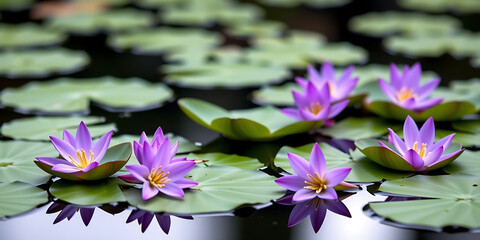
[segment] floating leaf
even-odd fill
[[[480,120],[461,120],[463,121],[459,121],[453,122],[452,127],[455,129],[466,132],[479,134],[480,132]]]
[[[117,180],[113,178],[110,178],[100,182],[88,183],[73,182],[64,180],[59,180],[53,183],[49,190],[52,195],[57,198],[66,202],[78,205],[90,205],[103,204],[115,202],[121,202],[126,201],[124,196],[117,183]]]
[[[437,12],[435,13],[442,12],[451,11],[457,13],[473,13],[480,12],[480,2],[476,0],[457,0],[455,1],[445,0],[400,0],[396,2],[401,6],[401,7],[416,10],[431,12]]]
[[[444,137],[453,133],[455,133],[455,138],[454,136],[453,142],[457,142],[458,143],[465,147],[478,146],[480,145],[480,134],[475,134],[456,131],[448,130],[436,129],[435,135],[436,133],[436,135],[435,139],[438,140]]]
[[[332,126],[318,129],[317,131],[323,135],[335,138],[341,139],[356,140],[362,138],[367,138],[379,136],[383,135],[388,133],[388,127],[393,128],[391,124],[388,124],[385,120],[371,117],[367,118],[362,118],[348,117]]]
[[[443,168],[444,171],[450,174],[468,174],[473,175],[480,176],[480,165],[479,152],[475,151],[473,151],[465,150],[455,161],[448,165]]]
[[[203,153],[193,154],[194,153],[187,155],[187,159],[194,160],[207,160],[202,163],[197,163],[197,166],[201,166],[204,165],[209,167],[212,166],[227,166],[234,167],[242,169],[249,169],[253,170],[258,169],[264,167],[264,164],[259,162],[257,159],[248,157],[240,156],[234,154],[214,153]]]
[[[172,97],[172,91],[162,83],[150,83],[138,78],[120,79],[114,77],[106,76],[107,77],[80,79],[62,78],[47,82],[31,82],[19,88],[6,88],[1,92],[0,99],[4,105],[15,108],[19,111],[26,112],[58,114],[62,113],[81,112],[89,112],[90,101],[97,103],[101,107],[109,111],[136,111],[154,108],[159,106],[165,101]]]
[[[130,50],[135,53],[140,54],[161,54],[182,53],[194,51],[197,49],[210,49],[217,45],[220,45],[222,38],[218,34],[198,29],[180,29],[174,28],[163,27],[159,28],[137,31],[129,33],[112,35],[107,40],[108,44],[112,47],[119,50],[124,51]]]
[[[50,143],[17,141],[0,141],[0,182],[8,183],[9,182],[20,181],[38,185],[46,182],[51,176],[40,169],[34,164],[35,157],[43,156],[56,157],[58,154]]]
[[[326,8],[339,7],[347,4],[351,2],[351,0],[261,0],[262,3],[270,6],[281,7],[294,7],[301,4],[304,4],[311,7],[318,8]]]
[[[293,90],[300,92],[302,91],[301,87],[297,84],[292,82],[288,82],[284,84],[279,86],[267,86],[253,92],[252,94],[254,102],[261,105],[265,105],[270,104],[280,106],[293,106],[295,105],[292,93]]]
[[[55,45],[65,41],[67,35],[57,32],[47,31],[43,28],[37,25],[30,23],[23,24],[14,24],[16,25],[2,24],[0,26],[0,48],[19,48],[34,47]]]
[[[10,78],[36,78],[45,77],[56,74],[69,74],[80,70],[88,64],[90,60],[88,55],[82,51],[76,51],[60,48],[54,49],[42,49],[23,51],[8,51],[0,53],[0,75]]]
[[[480,182],[479,176],[457,175],[427,176],[418,175],[407,179],[388,181],[384,183],[380,186],[380,191],[411,196],[415,196],[434,199],[392,202],[370,203],[369,206],[376,214],[400,223],[418,225],[424,227],[445,227],[450,226],[472,228],[480,228],[480,221],[477,216],[480,214],[480,206],[478,202],[480,199],[480,190],[478,186]]]
[[[102,12],[87,14],[78,14],[67,16],[60,16],[48,20],[46,24],[48,28],[60,31],[69,32],[79,34],[93,34],[101,31],[108,32],[119,32],[129,30],[134,30],[151,26],[154,24],[154,15],[150,12],[131,9],[119,9],[121,10],[100,11]]]
[[[368,59],[368,52],[362,48],[349,43],[350,42],[341,42],[337,43],[330,43],[318,49],[312,50],[307,54],[310,59],[316,62],[323,62],[327,61],[335,65],[346,65],[356,63],[365,63]]]
[[[122,143],[108,148],[104,156],[100,162],[98,166],[86,172],[81,172],[67,173],[59,172],[51,170],[52,166],[46,164],[39,161],[34,161],[37,166],[46,172],[54,176],[59,177],[63,179],[74,181],[94,181],[103,179],[107,178],[117,172],[126,164],[130,157],[132,153],[132,143]]]
[[[166,75],[166,82],[183,86],[204,87],[246,87],[257,86],[272,83],[277,83],[282,81],[290,76],[290,72],[286,68],[271,66],[262,66],[245,63],[232,63],[228,64],[214,63],[207,63],[203,64],[199,64],[170,66],[165,69]]]
[[[340,167],[348,167],[353,169],[346,178],[345,181],[358,182],[376,182],[381,181],[384,179],[396,179],[413,175],[410,173],[394,171],[380,166],[367,159],[364,155],[357,150],[347,154],[325,143],[318,143],[326,160],[329,169]],[[308,144],[297,148],[287,147],[289,146],[282,147],[275,158],[274,162],[275,166],[279,167],[290,173],[294,173],[288,161],[287,153],[293,153],[302,157],[308,161],[314,144]]]
[[[222,166],[213,166],[209,167],[196,167],[188,174],[189,178],[199,183],[199,185],[193,187],[191,191],[186,191],[183,199],[173,199],[160,195],[147,201],[142,200],[141,190],[132,188],[123,192],[127,199],[128,203],[141,209],[156,212],[165,212],[186,215],[204,213],[221,212],[230,211],[242,205],[264,203],[276,199],[284,195],[285,190],[274,182],[275,177],[269,176],[262,172],[257,170],[246,170],[232,167]]]
[[[472,93],[480,94],[480,79],[478,78],[472,78],[474,79],[466,80],[461,80],[463,81],[457,80],[451,81],[450,84],[451,88],[456,92],[465,93],[473,92]]]
[[[3,124],[0,130],[1,134],[4,136],[16,139],[37,140],[49,141],[49,136],[54,136],[62,139],[64,129],[72,133],[75,133],[79,123],[83,120],[87,125],[96,124],[104,121],[104,118],[93,116],[86,116],[82,117],[76,116],[71,116],[69,117],[37,117],[16,119]],[[91,126],[89,128],[90,134],[94,137],[99,137],[111,130],[116,130],[116,126],[113,124],[103,124]]]
[[[34,208],[39,205],[44,204],[48,202],[48,193],[41,189],[26,183],[20,182],[13,182],[11,183],[0,183],[0,192],[3,194],[0,194],[0,218],[8,217],[23,213],[28,211]]]
[[[450,33],[461,27],[461,22],[453,17],[447,16],[436,16],[419,13],[405,12],[394,12],[390,11],[388,12],[373,12],[353,17],[349,23],[350,30],[368,35],[380,37],[400,32],[405,34],[426,33],[432,34],[437,33]]]
[[[256,23],[243,23],[232,26],[227,29],[227,34],[238,37],[280,37],[287,27],[283,22],[275,21],[261,21]]]
[[[242,110],[228,111],[215,105],[196,99],[190,99],[187,98],[178,100],[178,103],[183,112],[194,121],[205,127],[218,132],[229,138],[240,140],[265,141],[274,139],[289,135],[306,132],[319,127],[324,123],[320,121],[302,121],[300,122],[286,116],[277,109],[273,107],[262,107]]]

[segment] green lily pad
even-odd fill
[[[259,160],[254,158],[239,156],[235,154],[213,153],[192,153],[187,155],[187,159],[194,160],[207,160],[202,163],[197,163],[197,166],[208,166],[206,167],[215,166],[227,166],[234,167],[242,169],[247,169],[254,170],[259,169],[265,166],[263,163],[259,162]]]
[[[282,35],[288,27],[282,22],[276,21],[261,21],[256,23],[247,23],[237,24],[232,26],[227,29],[227,34],[238,37],[278,37]]]
[[[50,143],[17,141],[0,141],[0,182],[9,183],[9,182],[20,181],[38,185],[46,182],[51,176],[40,169],[34,164],[35,157],[44,156],[54,157],[59,155]]]
[[[3,10],[16,11],[24,9],[26,9],[34,3],[34,0],[3,0],[1,1],[0,2],[0,9]]]
[[[93,181],[107,178],[117,172],[126,164],[130,157],[132,153],[132,143],[122,143],[108,148],[104,156],[100,162],[98,167],[94,168],[87,172],[81,172],[76,175],[67,173],[59,172],[51,170],[52,166],[50,166],[39,161],[34,161],[37,166],[46,172],[54,176],[59,177],[63,179],[74,181]]]
[[[72,33],[90,35],[101,31],[108,32],[119,32],[131,30],[134,30],[151,26],[155,23],[155,18],[153,14],[149,12],[132,9],[120,9],[88,14],[79,14],[68,16],[56,17],[48,20],[46,26],[51,29]]]
[[[445,0],[400,0],[396,2],[401,6],[401,7],[411,9],[430,12],[434,12],[436,13],[450,11],[457,13],[475,13],[480,12],[480,2],[476,0],[457,0],[455,1]]]
[[[472,33],[464,31],[459,33],[444,35],[431,35],[421,34],[410,36],[395,36],[387,39],[384,44],[390,51],[404,54],[410,56],[418,56],[437,57],[443,54],[448,53],[457,57],[467,57],[476,56],[480,51],[480,34],[476,33]]]
[[[50,136],[54,136],[62,139],[64,129],[65,129],[72,133],[75,133],[79,123],[83,121],[89,126],[89,130],[92,137],[99,137],[111,130],[117,130],[117,129],[114,123],[108,124],[103,124],[90,126],[90,124],[97,124],[105,121],[103,117],[90,116],[78,117],[80,116],[58,117],[38,117],[16,119],[3,124],[0,130],[1,134],[4,136],[16,139],[35,140],[41,140],[48,141]]]
[[[314,62],[310,58],[310,51],[316,51],[325,44],[326,38],[320,34],[312,32],[295,30],[297,31],[290,31],[290,34],[286,37],[282,38],[274,37],[262,37],[253,40],[253,48],[247,52],[247,59],[252,62],[267,65],[272,65],[283,66],[293,68],[303,68]]]
[[[296,83],[290,82],[277,86],[266,86],[252,92],[252,100],[256,103],[262,105],[266,105],[268,104],[280,106],[294,106],[295,104],[292,94],[293,90],[300,92],[302,91],[301,87]]]
[[[480,134],[475,134],[463,132],[455,131],[450,130],[436,129],[436,140],[438,140],[444,137],[453,133],[455,133],[455,138],[454,136],[453,142],[456,142],[460,144],[464,147],[468,147],[479,146],[480,144]]]
[[[411,173],[401,172],[391,170],[374,163],[368,159],[361,153],[357,150],[351,151],[349,155],[325,143],[318,143],[325,157],[329,169],[340,167],[348,167],[353,169],[346,178],[345,181],[354,182],[378,182],[384,180],[397,179],[413,175]],[[294,172],[289,163],[287,153],[293,153],[302,157],[308,161],[314,144],[308,144],[306,145],[294,148],[286,146],[281,148],[274,160],[274,164],[288,172],[293,174]]]
[[[411,196],[430,198],[434,199],[393,202],[370,203],[369,206],[376,214],[400,223],[432,227],[438,227],[457,226],[469,228],[480,228],[480,221],[477,216],[480,214],[480,207],[479,203],[480,195],[480,190],[478,187],[480,180],[479,176],[457,175],[427,176],[418,175],[407,179],[390,181],[383,183],[380,187],[380,191]]]
[[[354,45],[348,42],[341,42],[337,43],[331,43],[327,44],[320,48],[311,51],[307,54],[310,59],[316,62],[323,62],[327,61],[335,65],[346,65],[356,63],[365,63],[368,59],[368,52],[364,49],[360,47]]]
[[[465,93],[473,92],[472,93],[480,94],[480,78],[472,78],[474,79],[466,80],[455,80],[450,82],[450,84],[451,88],[456,92]]]
[[[142,30],[129,33],[112,35],[107,40],[108,44],[113,48],[122,51],[131,51],[138,54],[163,54],[182,53],[194,51],[197,49],[211,49],[215,46],[220,45],[222,40],[221,36],[217,34],[198,29],[179,29],[175,28],[161,27],[161,28]]]
[[[13,25],[9,24],[0,24],[0,48],[8,48],[6,49],[16,48],[37,47],[54,45],[59,44],[64,41],[67,37],[66,35],[58,32],[47,31],[43,28],[37,25],[30,23],[23,24],[17,24]]]
[[[419,13],[405,12],[394,12],[390,11],[388,12],[373,12],[353,17],[349,23],[350,30],[367,35],[380,37],[397,33],[411,34],[422,33],[434,34],[443,33],[451,33],[461,27],[461,22],[453,17],[447,16],[436,16]]]
[[[461,120],[463,121],[459,121],[453,122],[452,127],[457,130],[466,132],[471,133],[480,134],[480,120]]]
[[[114,77],[106,76],[106,77],[82,79],[61,78],[56,80],[45,82],[31,82],[19,88],[7,88],[2,91],[0,97],[1,102],[6,106],[16,108],[18,111],[27,112],[54,114],[80,112],[88,112],[89,108],[90,102],[95,102],[101,107],[109,111],[118,112],[138,111],[157,107],[172,97],[172,91],[162,83],[150,83],[138,78],[120,79]]]
[[[47,192],[41,189],[26,183],[20,182],[13,182],[11,183],[0,183],[0,192],[3,192],[0,196],[0,218],[9,217],[23,213],[28,211],[36,207],[49,201]]]
[[[126,201],[125,197],[119,187],[115,178],[110,178],[100,182],[88,183],[75,182],[64,180],[59,180],[55,182],[51,185],[49,190],[52,195],[57,198],[66,202],[78,205],[90,205],[105,204],[115,202],[122,202]]]
[[[277,109],[273,107],[262,107],[250,109],[229,111],[207,102],[201,100],[184,98],[177,101],[182,111],[189,117],[196,122],[205,127],[218,132],[226,137],[239,140],[266,141],[276,139],[284,136],[306,132],[319,127],[324,123],[320,121],[298,121],[292,118],[286,116]]]
[[[275,177],[269,176],[262,172],[257,170],[246,170],[233,167],[221,166],[213,166],[209,167],[196,167],[188,174],[189,178],[199,183],[199,185],[192,187],[192,191],[186,191],[183,199],[175,199],[164,197],[160,195],[147,201],[142,200],[141,190],[133,188],[124,191],[128,203],[141,209],[154,212],[165,212],[186,215],[230,211],[242,205],[264,203],[279,198],[285,194],[285,190],[274,182]]]
[[[170,24],[194,26],[203,25],[207,25],[213,23],[218,23],[229,26],[234,25],[241,24],[259,19],[264,15],[263,9],[253,4],[240,4],[227,1],[206,0],[201,2],[191,1],[183,6],[175,7],[170,7],[164,12],[160,12],[160,18],[165,22]]]
[[[360,151],[368,158],[374,162],[384,167],[401,171],[416,171],[416,169],[403,158],[402,158],[398,152],[393,152],[397,149],[391,144],[389,142],[377,139],[360,139],[355,141],[355,144],[359,151]],[[433,165],[424,170],[427,171],[436,169],[441,168],[446,165],[453,161],[462,154],[462,150],[460,152],[451,157]],[[461,145],[453,143],[445,150],[443,154],[447,154],[452,153],[461,149]],[[384,147],[379,144],[379,141],[390,147],[389,148],[394,151],[391,151]]]
[[[353,0],[261,0],[262,3],[269,6],[282,7],[293,7],[297,6],[301,4],[304,4],[311,7],[318,8],[326,8],[339,7],[347,4],[351,2]]]
[[[480,174],[480,165],[479,152],[475,151],[465,150],[455,161],[448,165],[443,168],[444,171],[450,174],[467,174],[479,176]]]
[[[341,139],[356,140],[362,138],[367,138],[380,136],[388,133],[388,128],[393,126],[386,121],[382,119],[371,117],[366,118],[362,118],[348,117],[332,126],[318,129],[317,131],[323,135],[335,138]]]
[[[476,57],[472,59],[471,64],[473,67],[479,68],[480,66],[480,54],[476,54],[478,55]]]
[[[9,78],[34,78],[47,77],[56,74],[69,74],[80,70],[86,66],[90,61],[89,57],[84,51],[75,51],[62,48],[58,48],[54,49],[42,49],[23,51],[8,51],[0,53],[0,75]]]
[[[249,87],[280,82],[291,76],[289,70],[281,67],[271,66],[262,66],[245,63],[230,63],[226,64],[220,63],[203,63],[205,64],[178,65],[170,66],[165,69],[167,75],[165,79],[166,82],[183,86],[198,87]]]

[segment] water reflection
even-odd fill
[[[310,216],[311,225],[316,234],[321,227],[324,221],[326,214],[327,210],[346,217],[352,217],[348,209],[342,202],[342,200],[354,194],[352,194],[341,196],[340,195],[339,200],[331,200],[323,199],[316,197],[312,199],[300,202],[293,202],[293,193],[278,200],[277,199],[277,203],[284,205],[295,205],[290,214],[288,222],[288,227],[291,227],[299,223],[308,216]]]
[[[46,212],[47,214],[51,214],[55,213],[60,212],[55,219],[53,223],[54,224],[58,223],[66,219],[67,219],[69,222],[78,211],[85,226],[88,226],[94,214],[96,206],[83,206],[72,204],[67,203],[60,201],[56,201],[51,204],[48,208]],[[107,212],[113,215],[122,212],[126,208],[118,206],[107,205],[98,207]]]
[[[138,209],[134,210],[132,210],[132,211],[128,217],[126,222],[129,223],[135,220],[137,220],[138,224],[141,225],[141,229],[142,233],[146,231],[154,217],[155,217],[160,227],[164,233],[168,234],[170,229],[171,224],[171,220],[170,215],[155,213]],[[193,216],[177,216],[184,219],[193,220]]]

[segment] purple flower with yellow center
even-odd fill
[[[350,172],[352,168],[338,168],[327,170],[327,167],[325,159],[321,150],[316,142],[312,150],[309,162],[297,155],[292,153],[288,153],[289,162],[296,175],[290,175],[281,177],[275,180],[276,183],[289,190],[297,192],[293,196],[292,200],[297,202],[315,198],[330,199],[338,199],[337,194],[334,187],[340,184]]]
[[[173,159],[177,151],[178,141],[171,147],[168,137],[163,137],[162,141],[153,140],[151,146],[148,140],[144,141],[140,140],[141,143],[134,141],[134,152],[140,164],[141,165],[127,165],[126,168],[131,174],[120,176],[123,180],[134,182],[143,183],[142,196],[144,200],[150,199],[160,192],[175,197],[183,197],[184,193],[183,189],[199,185],[194,181],[184,178],[195,165],[195,161],[188,161],[183,158]]]
[[[389,143],[378,142],[379,146],[362,147],[357,141],[356,146],[369,158],[379,164],[386,167],[398,170],[413,171],[425,171],[437,169],[444,166],[457,158],[464,150],[458,144],[451,144],[455,134],[451,134],[435,142],[435,128],[433,119],[431,116],[419,130],[413,119],[408,115],[404,123],[403,132],[404,140],[401,139],[393,130],[389,128]]]
[[[382,90],[389,99],[395,104],[405,109],[417,112],[420,112],[430,108],[440,103],[444,99],[440,98],[429,98],[430,94],[433,92],[440,82],[440,78],[436,78],[427,83],[420,85],[421,73],[421,67],[419,63],[415,63],[411,68],[405,66],[402,73],[400,73],[395,65],[391,63],[390,76],[391,80],[390,85],[381,79],[377,79]]]
[[[343,72],[341,76],[337,79],[335,75],[335,70],[333,66],[328,62],[324,62],[321,69],[321,74],[312,66],[308,66],[307,71],[308,76],[309,80],[299,77],[295,79],[298,84],[304,89],[306,89],[308,82],[312,82],[320,90],[325,84],[329,87],[330,101],[335,102],[348,98],[350,94],[355,87],[359,79],[351,76],[354,69],[354,67],[350,66]]]
[[[322,87],[318,88],[312,82],[308,82],[304,89],[304,93],[296,92],[298,91],[293,90],[292,93],[297,109],[293,108],[285,108],[280,110],[285,114],[290,117],[303,121],[326,121],[333,118],[339,114],[348,104],[349,100],[341,101],[337,103],[331,104],[330,93],[329,89],[328,84],[324,84]]]
[[[51,166],[51,171],[72,174],[76,176],[80,176],[98,167],[108,148],[113,131],[110,131],[105,134],[94,144],[93,143],[90,133],[83,121],[79,125],[75,137],[65,129],[63,133],[63,140],[55,137],[50,137],[52,143],[63,159],[47,157],[37,157],[36,159],[41,163]]]

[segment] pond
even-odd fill
[[[0,2],[0,239],[133,239],[313,239],[326,238],[349,239],[478,239],[480,226],[478,207],[480,172],[477,153],[480,136],[480,79],[480,4],[470,1],[362,0],[246,0],[240,1],[138,0],[73,1],[69,3],[25,0]],[[141,184],[122,180],[118,176],[131,173],[129,165],[141,163],[145,144],[135,148],[143,131],[151,141],[159,126],[172,143],[180,141],[175,156],[195,160],[193,171],[182,175],[200,185],[185,187],[185,198],[174,196],[162,189],[170,180],[164,172],[154,168],[146,180],[162,191],[146,200]],[[110,146],[123,143],[107,150],[99,166],[82,175],[55,171],[47,163],[33,160],[39,157],[55,158],[62,151],[49,136],[61,138],[65,128],[74,136],[81,121],[86,124],[94,142],[109,131],[114,130]],[[379,86],[377,78],[393,84],[395,76],[402,79],[415,78],[423,84],[419,89],[433,89],[430,107],[414,101],[406,104],[404,99],[418,99],[419,93],[404,89],[392,100],[383,94],[385,87]],[[330,65],[338,77],[354,65],[352,77],[345,74],[343,79],[359,78],[355,89],[331,103],[334,93],[349,85],[348,80],[337,86],[322,85],[322,94],[316,95],[317,87],[312,84],[316,69],[322,75],[328,75]],[[315,197],[292,202],[293,191],[286,191],[278,178],[309,172],[302,190],[316,193]],[[299,91],[312,92],[319,101],[284,114],[278,109],[296,107],[291,91],[297,91],[297,99],[305,97]],[[318,141],[329,168],[348,167],[326,176],[314,166],[323,164],[315,150]],[[94,146],[91,151],[77,151],[81,169],[98,154]],[[290,152],[311,161],[308,171],[292,164],[292,156]],[[307,119],[310,113],[316,116],[324,110],[325,90],[328,97],[329,117]],[[420,130],[419,136],[408,143],[408,131],[402,132],[416,124]],[[338,200],[325,200],[334,187],[325,183],[335,178]],[[430,150],[434,137],[442,142],[442,151]],[[404,156],[402,149],[420,157],[422,163]],[[351,189],[337,190],[344,182],[355,184]],[[440,139],[456,132],[453,143]],[[426,163],[436,153],[440,162]],[[431,131],[432,140],[420,135]],[[443,103],[433,103],[435,98],[443,98]],[[349,174],[339,180],[342,170]],[[311,81],[302,86],[302,77]]]

